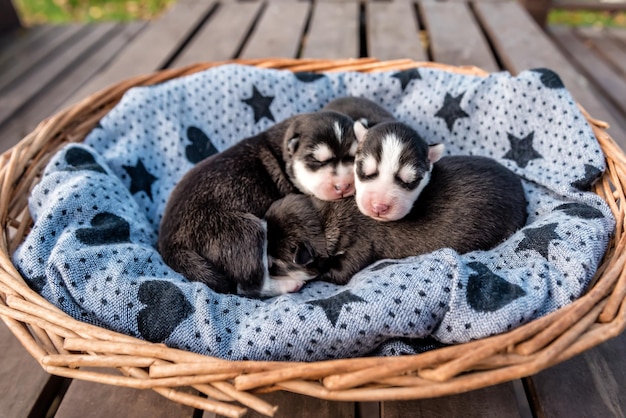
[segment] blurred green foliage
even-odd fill
[[[26,26],[38,23],[57,23],[102,21],[107,20],[124,21],[155,18],[176,0],[138,0],[134,1],[122,0],[13,0],[21,19]]]
[[[27,25],[46,22],[55,23],[101,21],[105,20],[126,21],[140,19],[151,19],[157,16],[177,0],[136,0],[132,1],[124,0],[13,0],[23,22]],[[551,10],[548,17],[548,24],[558,24],[578,26],[626,26],[626,12],[612,13],[608,12]]]
[[[574,26],[598,26],[602,27],[617,26],[626,27],[626,12],[591,11],[575,10],[551,10],[548,16],[548,24],[554,24]]]

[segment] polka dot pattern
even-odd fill
[[[83,144],[71,144],[53,157],[28,201],[35,225],[12,259],[30,285],[52,303],[79,320],[170,346],[230,359],[310,361],[367,355],[396,355],[426,351],[447,344],[464,342],[504,332],[566,305],[584,292],[606,249],[615,222],[605,202],[587,190],[605,168],[604,158],[595,137],[556,74],[546,68],[523,72],[517,78],[501,72],[485,78],[465,76],[428,68],[367,74],[347,72],[322,74],[300,73],[227,65],[153,86],[134,88],[102,119]],[[495,249],[460,255],[448,248],[402,260],[382,260],[358,273],[346,286],[318,282],[308,284],[298,293],[262,300],[213,293],[206,285],[188,281],[164,264],[155,246],[159,223],[169,194],[181,177],[197,162],[296,113],[316,111],[333,98],[347,95],[363,96],[376,101],[417,130],[429,143],[444,142],[447,154],[484,155],[497,160],[521,176],[528,201],[529,224]]]

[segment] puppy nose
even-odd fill
[[[334,187],[335,191],[342,196],[350,192],[352,187],[352,183],[343,183],[339,184],[335,184]]]
[[[389,211],[390,207],[389,205],[376,202],[372,202],[372,207],[373,211],[379,215],[383,215],[387,213]]]

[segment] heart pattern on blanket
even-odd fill
[[[356,72],[296,73],[234,65],[224,65],[155,85],[130,89],[85,139],[84,144],[69,144],[51,159],[29,198],[34,227],[12,256],[16,266],[33,289],[73,318],[168,346],[232,360],[274,360],[313,361],[344,357],[412,354],[502,333],[565,306],[585,291],[605,252],[615,223],[608,205],[588,190],[604,171],[606,160],[592,130],[555,73],[544,69],[522,72],[516,77],[503,73],[482,77],[462,75],[427,67],[361,74]],[[164,207],[173,188],[193,165],[297,113],[318,111],[333,98],[346,95],[361,96],[378,102],[431,143],[445,143],[447,155],[480,155],[493,158],[521,176],[526,192],[529,224],[492,250],[460,254],[448,248],[402,260],[382,260],[358,273],[345,287],[312,280],[298,292],[262,300],[216,293],[202,283],[190,282],[163,262],[155,245]]]
[[[210,156],[217,153],[218,151],[209,138],[200,128],[191,125],[187,130],[187,138],[192,143],[185,148],[185,153],[186,157],[191,163],[196,164],[201,161]]]
[[[551,89],[557,89],[565,87],[560,77],[554,71],[544,68],[537,68],[530,71],[532,71],[541,74],[540,81],[547,87]]]
[[[79,148],[70,148],[65,155],[65,161],[70,166],[66,169],[69,171],[89,170],[107,174],[103,167],[98,164],[95,160],[92,154],[83,149]]]
[[[325,77],[325,75],[317,73],[302,71],[304,72],[295,72],[294,75],[299,81],[303,82],[308,83],[316,81]]]
[[[137,322],[138,329],[142,337],[147,340],[153,342],[161,342],[167,338],[182,321],[194,312],[194,308],[188,301],[177,286],[170,282],[157,280],[143,282],[140,286],[138,293],[138,300],[146,306],[138,313]]]
[[[106,212],[96,214],[92,219],[90,228],[81,228],[76,231],[76,237],[83,244],[91,246],[103,245],[130,242],[130,225],[126,220],[114,214]]]

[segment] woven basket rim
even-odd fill
[[[2,155],[0,166],[0,216],[3,232],[0,273],[0,316],[28,352],[51,374],[121,386],[152,389],[174,401],[227,416],[242,416],[247,409],[229,402],[233,401],[270,416],[277,409],[250,393],[284,390],[329,400],[374,401],[427,398],[468,391],[530,375],[567,359],[620,334],[626,327],[626,292],[624,220],[624,188],[622,182],[626,177],[626,155],[606,131],[608,124],[592,118],[581,108],[606,156],[608,169],[593,188],[609,205],[617,222],[608,250],[591,286],[583,296],[565,307],[504,334],[408,356],[330,360],[307,363],[225,360],[184,351],[137,339],[75,320],[29,288],[11,261],[11,255],[32,225],[27,203],[28,195],[50,157],[64,144],[82,141],[94,125],[119,101],[126,90],[135,86],[150,85],[229,63],[295,71],[356,71],[367,72],[429,67],[467,75],[486,76],[487,72],[475,67],[458,67],[437,63],[408,60],[380,61],[372,58],[339,60],[269,59],[199,63],[177,69],[165,70],[124,80],[87,97],[41,122],[35,130]],[[209,397],[194,396],[172,388],[191,386]],[[122,372],[122,376],[108,373],[106,369],[113,367]],[[97,371],[83,371],[80,366],[95,367]]]

